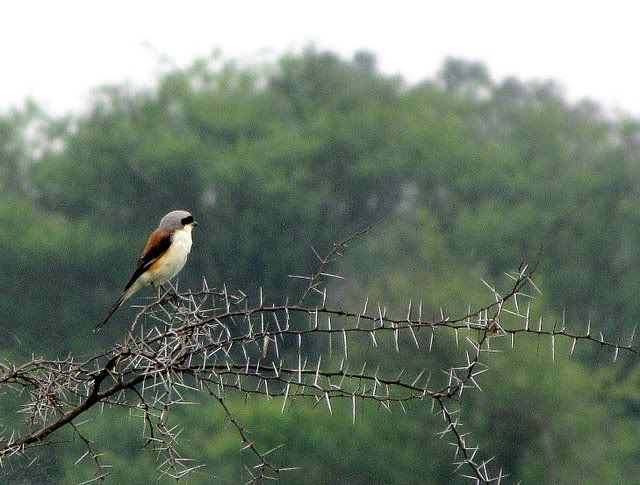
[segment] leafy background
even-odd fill
[[[555,82],[525,82],[512,78],[495,81],[483,63],[446,59],[437,77],[413,85],[379,73],[373,53],[357,52],[351,60],[311,48],[271,63],[247,66],[217,55],[161,75],[153,89],[133,90],[125,84],[101,88],[85,113],[53,118],[33,103],[0,115],[0,352],[3,357],[20,360],[32,355],[86,355],[120,339],[134,310],[121,310],[103,333],[93,334],[92,329],[116,297],[149,233],[163,214],[178,207],[191,210],[200,222],[189,263],[180,276],[180,287],[200,287],[203,275],[213,285],[252,292],[263,286],[270,299],[281,300],[300,289],[287,275],[308,273],[315,264],[311,246],[320,250],[372,223],[371,233],[353,245],[336,270],[348,278],[336,291],[337,304],[359,309],[366,295],[397,310],[411,299],[423,299],[427,313],[462,310],[489,297],[479,278],[494,281],[523,262],[537,263],[537,284],[543,291],[536,304],[548,323],[565,319],[577,328],[590,320],[610,338],[628,334],[640,315],[640,122],[604,113],[594,101],[568,102]],[[547,342],[521,342],[516,350],[494,355],[479,392],[467,404],[464,417],[479,443],[523,483],[633,483],[640,471],[640,378],[635,359],[624,357],[612,366],[610,355],[581,347],[573,357],[562,347],[552,363]],[[435,437],[440,425],[424,405],[391,414],[373,407],[362,409],[354,425],[347,410],[330,415],[323,409],[299,402],[281,414],[281,403],[236,396],[231,406],[264,447],[284,444],[278,459],[303,469],[283,476],[282,483],[456,483],[450,446]],[[185,483],[243,483],[246,455],[214,402],[184,409],[179,417],[187,427],[181,450],[207,465]],[[112,483],[154,483],[155,456],[144,450],[141,423],[122,412],[95,414],[87,428],[114,465]],[[75,483],[92,477],[90,462],[74,463],[84,451],[73,441],[42,452],[31,467],[16,461],[0,471],[4,483]],[[415,350],[408,354],[408,366],[437,368],[455,349],[452,341],[442,338],[431,357]]]

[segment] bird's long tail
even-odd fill
[[[95,327],[94,332],[99,331],[108,321],[112,316],[133,293],[129,291],[125,291],[122,295],[115,303],[111,308],[105,318]]]

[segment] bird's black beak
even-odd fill
[[[193,224],[194,228],[195,227],[199,225],[198,222],[194,220],[192,224]]]

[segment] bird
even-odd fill
[[[104,326],[123,303],[139,290],[150,284],[156,287],[168,282],[182,270],[186,262],[192,246],[192,230],[198,224],[190,213],[184,210],[175,210],[165,215],[161,220],[157,228],[151,233],[128,283],[124,288],[121,296],[114,304],[104,319],[96,326],[95,332]]]

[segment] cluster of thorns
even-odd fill
[[[477,483],[504,483],[507,475],[490,457],[485,457],[461,428],[461,408],[466,390],[480,390],[479,379],[488,370],[485,355],[495,351],[494,338],[509,339],[512,347],[518,333],[548,338],[554,359],[556,338],[570,339],[572,353],[577,341],[587,341],[612,349],[615,361],[620,350],[635,352],[632,333],[627,344],[608,342],[588,326],[585,332],[571,332],[562,325],[546,330],[541,320],[531,321],[528,289],[537,290],[526,265],[507,275],[511,280],[507,290],[499,292],[487,283],[492,296],[489,304],[454,317],[441,312],[436,320],[425,317],[422,304],[409,302],[405,315],[392,317],[384,306],[366,301],[359,312],[330,307],[326,281],[338,277],[325,270],[357,234],[336,244],[326,256],[318,256],[319,266],[311,276],[299,277],[305,281],[305,290],[295,303],[269,304],[261,291],[254,302],[242,292],[235,294],[210,288],[204,280],[201,292],[160,291],[150,304],[141,307],[126,338],[108,351],[78,362],[71,357],[63,360],[32,359],[22,365],[0,360],[0,396],[22,403],[18,412],[27,417],[15,428],[0,422],[0,465],[19,457],[37,460],[39,446],[53,444],[64,428],[80,439],[86,451],[76,461],[93,460],[96,475],[82,483],[104,481],[109,474],[108,454],[92,441],[83,428],[95,409],[106,412],[115,407],[125,407],[143,423],[146,446],[157,454],[159,475],[178,479],[203,467],[179,452],[181,427],[169,419],[175,406],[192,403],[203,395],[219,404],[228,422],[236,429],[243,448],[253,455],[247,467],[249,484],[276,478],[297,467],[276,465],[273,450],[264,450],[233,414],[226,397],[240,393],[280,399],[283,412],[293,401],[308,400],[333,412],[337,401],[346,401],[354,423],[359,408],[371,403],[390,411],[395,407],[405,410],[410,402],[423,403],[445,422],[440,434],[453,447],[455,471]],[[461,355],[460,362],[444,370],[444,380],[426,367],[417,371],[395,370],[382,351],[377,366],[368,365],[359,350],[366,346],[374,351],[387,344],[398,355],[409,345],[413,363],[431,353],[437,333],[448,333]],[[316,304],[305,303],[314,298]]]

